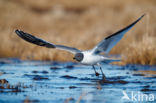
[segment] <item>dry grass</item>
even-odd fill
[[[156,64],[156,53],[155,55],[156,47],[156,37],[155,33],[156,27],[155,23],[156,21],[156,16],[155,12],[156,8],[156,0],[133,0],[129,1],[121,0],[108,0],[110,1],[102,0],[97,1],[93,0],[38,0],[38,2],[30,0],[1,0],[0,3],[0,57],[18,57],[24,59],[47,60],[55,60],[68,61],[73,59],[68,57],[72,54],[61,51],[39,47],[25,42],[15,35],[14,30],[18,28],[27,32],[31,33],[51,42],[58,44],[64,44],[69,46],[73,46],[83,50],[90,49],[97,43],[105,37],[118,30],[126,26],[143,14],[146,13],[146,17],[141,20],[131,31],[129,31],[122,41],[111,51],[111,54],[123,54],[123,61],[121,64],[131,63],[146,64]]]
[[[154,46],[155,44],[153,43],[156,43],[156,38],[155,38],[148,36],[149,37],[144,36],[142,40],[139,42],[135,42],[131,44],[128,48],[126,48],[125,54],[126,56],[123,61],[124,63],[128,63],[128,64],[132,63],[139,64],[150,64],[148,65],[156,64],[156,47]]]

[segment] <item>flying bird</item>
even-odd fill
[[[76,48],[71,47],[62,45],[57,45],[46,41],[34,36],[30,34],[17,29],[15,32],[17,35],[26,41],[37,45],[49,48],[54,48],[67,51],[68,52],[73,53],[74,55],[73,59],[74,59],[82,64],[87,65],[91,65],[94,70],[94,71],[97,77],[100,74],[96,71],[95,66],[96,65],[100,66],[100,69],[103,76],[103,79],[106,79],[106,76],[104,74],[100,65],[101,62],[108,63],[114,62],[120,60],[115,60],[101,54],[102,53],[108,54],[111,49],[117,44],[130,29],[145,16],[143,14],[142,16],[132,23],[126,27],[105,38],[97,44],[94,48],[90,50],[82,51]]]

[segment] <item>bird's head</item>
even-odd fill
[[[74,57],[73,58],[73,59],[79,61],[77,62],[81,62],[82,61],[84,57],[83,53],[76,53]]]

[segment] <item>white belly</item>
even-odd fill
[[[90,65],[94,65],[98,63],[99,62],[103,61],[104,59],[105,58],[99,55],[92,55],[91,53],[87,52],[83,52],[84,56],[83,60],[80,62],[83,64]]]

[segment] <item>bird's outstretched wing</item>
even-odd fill
[[[144,15],[143,15],[131,24],[117,32],[107,37],[99,43],[91,50],[93,54],[98,54],[102,52],[107,53],[105,54],[109,53],[110,50],[121,40],[125,33],[129,31],[134,25],[144,17]]]
[[[20,37],[25,40],[29,42],[37,45],[42,46],[49,48],[54,48],[64,50],[70,52],[74,54],[80,52],[81,52],[81,51],[75,48],[70,47],[61,45],[56,45],[52,43],[46,41],[32,35],[19,30],[16,30],[15,33]]]

